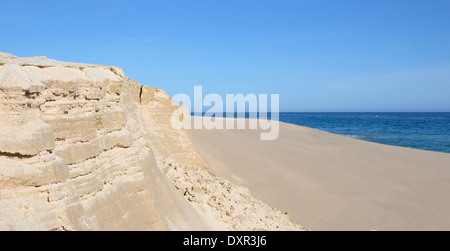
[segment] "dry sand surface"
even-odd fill
[[[254,196],[271,206],[289,213],[294,220],[300,222],[313,230],[450,230],[450,154],[430,152],[371,143],[332,134],[313,129],[281,123],[280,128],[280,137],[274,141],[259,141],[260,130],[191,130],[195,148],[209,167],[217,176],[225,178],[236,184],[248,187]]]

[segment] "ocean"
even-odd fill
[[[280,121],[293,124],[314,128],[328,132],[367,141],[390,145],[440,152],[450,153],[450,113],[280,113]]]

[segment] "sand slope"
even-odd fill
[[[450,154],[430,152],[370,143],[327,133],[312,129],[282,123],[278,141],[259,141],[259,132],[246,130],[191,130],[193,141],[197,151],[216,175],[227,179],[237,184],[249,187],[253,195],[273,207],[289,212],[292,218],[315,230],[450,230]]]

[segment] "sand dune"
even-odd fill
[[[186,131],[172,127],[171,116],[179,107],[166,92],[160,89],[142,85],[128,78],[122,70],[118,67],[61,62],[42,57],[20,58],[10,54],[0,52],[0,231],[11,230],[192,230],[304,230],[303,226],[293,223],[287,215],[252,197],[248,189],[233,184],[212,174],[197,154]]]
[[[450,230],[450,154],[430,152],[371,143],[331,134],[313,129],[282,123],[278,141],[259,141],[259,131],[251,130],[191,130],[195,148],[209,167],[217,176],[225,178],[236,184],[248,187],[254,196],[271,206],[290,213],[292,219],[304,224],[314,230]]]

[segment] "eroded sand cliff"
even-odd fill
[[[179,107],[173,105],[172,99],[162,90],[145,86],[126,77],[122,70],[116,67],[58,62],[44,57],[20,58],[0,52],[0,230],[303,230],[302,226],[292,222],[286,214],[271,208],[252,197],[247,189],[216,177],[209,171],[195,151],[187,131],[173,129],[170,124],[171,113]]]

